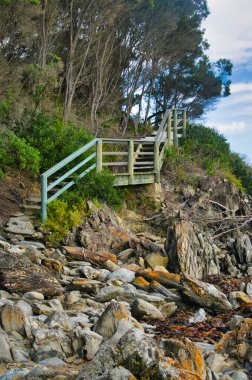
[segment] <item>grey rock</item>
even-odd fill
[[[159,307],[159,309],[162,314],[164,318],[168,318],[174,314],[177,310],[178,309],[177,305],[173,302],[168,302],[170,303],[166,303]]]
[[[229,359],[229,358],[224,356],[224,355],[213,352],[211,352],[205,360],[206,364],[211,370],[212,372],[221,373],[226,370],[229,369],[233,369],[236,367],[237,361],[234,359]]]
[[[24,298],[31,300],[36,300],[40,301],[44,300],[44,295],[42,293],[34,291],[30,292],[28,292],[23,295]]]
[[[18,308],[22,310],[26,318],[32,316],[33,316],[33,310],[29,303],[23,300],[19,300],[16,305]]]
[[[15,305],[5,305],[1,315],[3,329],[8,333],[15,331],[19,332],[23,335],[25,331],[26,318],[24,313],[22,309]]]
[[[110,271],[110,272],[114,272],[120,269],[120,267],[116,264],[110,260],[107,260],[104,265],[106,269]]]
[[[248,296],[252,299],[252,283],[250,282],[248,282],[246,286],[246,292]]]
[[[111,299],[130,300],[134,299],[136,294],[136,290],[134,287],[130,288],[126,288],[112,285],[105,287],[98,292],[95,298],[98,302],[107,302],[113,300]]]
[[[215,311],[220,312],[231,310],[233,308],[231,304],[227,299],[226,295],[218,290],[214,285],[203,282],[192,277],[184,273],[181,276],[182,291],[184,295],[191,300],[204,307],[215,310]]]
[[[64,309],[60,301],[61,300],[55,299],[53,299],[48,302],[48,303],[53,310],[59,312],[63,312],[64,310]]]
[[[207,237],[202,234],[200,229],[194,224],[184,220],[178,222],[173,224],[173,226],[168,228],[165,246],[169,261],[168,266],[169,271],[173,273],[186,273],[196,278],[201,279],[209,275],[220,274],[220,270],[216,253],[211,242],[208,241]]]
[[[150,303],[140,299],[136,299],[133,303],[131,307],[131,311],[133,316],[136,318],[142,319],[143,318],[159,318],[163,319],[163,316],[160,310]]]
[[[53,357],[39,361],[39,364],[46,365],[44,366],[57,367],[61,367],[66,365],[66,363],[61,359],[57,357]]]
[[[0,300],[3,299],[8,299],[10,297],[10,293],[8,293],[8,292],[4,290],[0,290]]]
[[[233,330],[237,327],[239,327],[241,323],[244,319],[244,317],[239,315],[234,315],[228,323],[228,326]]]
[[[93,331],[105,338],[113,338],[113,341],[117,341],[129,330],[135,327],[131,319],[131,315],[129,311],[124,306],[119,303],[112,301],[105,310],[94,326]]]
[[[59,329],[51,329],[53,328],[48,329],[42,328],[34,332],[34,340],[33,347],[35,351],[41,352],[46,351],[44,352],[56,351],[58,355],[53,355],[59,357],[59,354],[70,355],[72,354],[71,342],[68,336],[63,330]]]
[[[1,247],[4,251],[9,252],[9,251],[11,247],[11,245],[7,242],[3,240],[0,240],[0,249]]]
[[[129,283],[134,281],[135,277],[135,272],[131,271],[128,270],[124,268],[121,268],[109,274],[108,279],[112,281],[115,280],[119,280],[123,282],[124,283]]]
[[[90,279],[82,278],[76,278],[72,280],[68,287],[69,290],[78,290],[81,292],[88,294],[97,294],[104,285],[99,281],[94,280]]]
[[[211,352],[214,352],[215,348],[216,347],[212,344],[207,343],[203,342],[194,342],[195,345],[200,349],[203,354],[203,355]]]
[[[27,369],[23,369],[15,368],[5,372],[1,377],[0,375],[0,380],[23,380],[25,377],[29,372],[29,370]]]
[[[44,303],[43,303],[36,302],[32,304],[32,307],[34,314],[39,315],[44,315],[48,316],[52,314],[54,311],[51,307]]]
[[[22,349],[17,349],[19,348],[12,347],[11,350],[12,355],[15,362],[27,362],[28,359],[29,361],[29,354],[26,350]]]
[[[125,261],[127,260],[134,255],[135,251],[134,249],[130,248],[128,249],[127,249],[123,251],[122,251],[117,255],[118,259],[123,260],[121,261]]]
[[[66,293],[65,298],[65,303],[68,305],[72,305],[78,302],[81,298],[81,292],[77,290],[75,291],[71,291],[68,293]]]
[[[197,310],[193,317],[192,316],[189,320],[190,323],[194,323],[203,322],[205,319],[206,321],[207,316],[205,310],[203,308],[199,308],[201,309]]]
[[[232,373],[231,376],[232,380],[249,380],[248,376],[242,371],[236,371]]]
[[[110,273],[108,270],[104,269],[95,269],[90,266],[85,266],[83,267],[79,267],[78,269],[80,274],[84,276],[86,278],[92,279],[100,281],[105,281],[108,277]]]
[[[78,332],[78,336],[81,337],[84,343],[84,355],[87,360],[92,360],[98,351],[100,347],[102,340],[103,342],[103,337],[95,332],[84,329],[82,331]]]
[[[248,234],[240,234],[237,238],[235,244],[236,253],[238,262],[242,264],[251,264],[252,262],[252,244],[250,238]]]
[[[0,328],[0,362],[10,362],[12,361],[12,357],[9,344],[8,337]]]
[[[107,342],[103,343],[93,360],[85,364],[79,373],[77,380],[85,380],[90,379],[95,380],[116,379],[117,372],[124,374],[118,379],[123,380],[130,380],[134,376],[137,378],[148,379],[151,373],[153,379],[164,380],[174,380],[179,378],[179,370],[178,370],[170,365],[166,365],[163,361],[163,353],[157,346],[155,341],[148,337],[139,330],[135,329],[128,331],[121,339],[118,344]],[[157,357],[159,361],[157,366]]]

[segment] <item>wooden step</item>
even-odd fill
[[[139,161],[134,163],[136,164],[134,165],[145,165],[154,164],[154,161]]]

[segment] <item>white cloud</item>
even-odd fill
[[[225,123],[217,123],[213,125],[208,124],[210,125],[209,126],[218,130],[219,132],[224,133],[233,133],[238,134],[245,129],[246,129],[247,125],[246,125],[245,121],[241,121],[237,122],[233,121],[235,122]]]
[[[239,63],[239,64],[247,62],[252,59],[252,25],[251,21],[252,9],[252,0],[208,0],[210,14],[204,24],[204,28],[206,28],[206,37],[211,45],[208,54],[212,60],[216,60],[220,58],[229,58],[235,63]]]
[[[233,83],[231,86],[231,93],[234,94],[243,92],[247,92],[251,97],[250,99],[252,99],[252,83],[240,82],[242,83]]]

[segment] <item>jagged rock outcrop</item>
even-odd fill
[[[179,273],[184,272],[197,278],[201,279],[214,274],[220,274],[220,270],[216,251],[214,245],[212,244],[204,238],[204,234],[193,223],[182,220],[172,225],[174,226],[168,228],[165,246],[169,261],[168,267],[171,272]]]
[[[27,257],[4,251],[0,248],[0,287],[13,293],[17,293],[22,294],[31,291],[37,291],[42,293],[47,296],[51,296],[58,295],[62,294],[63,289],[56,278],[49,272],[46,271],[40,266],[32,264],[32,263]]]

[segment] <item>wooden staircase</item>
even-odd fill
[[[27,212],[38,211],[41,207],[42,222],[45,222],[47,215],[47,204],[57,198],[75,184],[77,179],[82,178],[90,171],[95,169],[97,173],[101,173],[104,167],[109,167],[111,172],[115,177],[115,186],[121,186],[136,185],[160,182],[160,174],[164,158],[165,150],[172,146],[177,148],[179,138],[186,136],[186,111],[182,109],[169,109],[164,113],[159,121],[155,118],[151,124],[153,128],[151,135],[140,139],[117,139],[95,138],[91,141],[42,174],[41,177],[41,199],[31,196],[25,200],[24,207]]]

